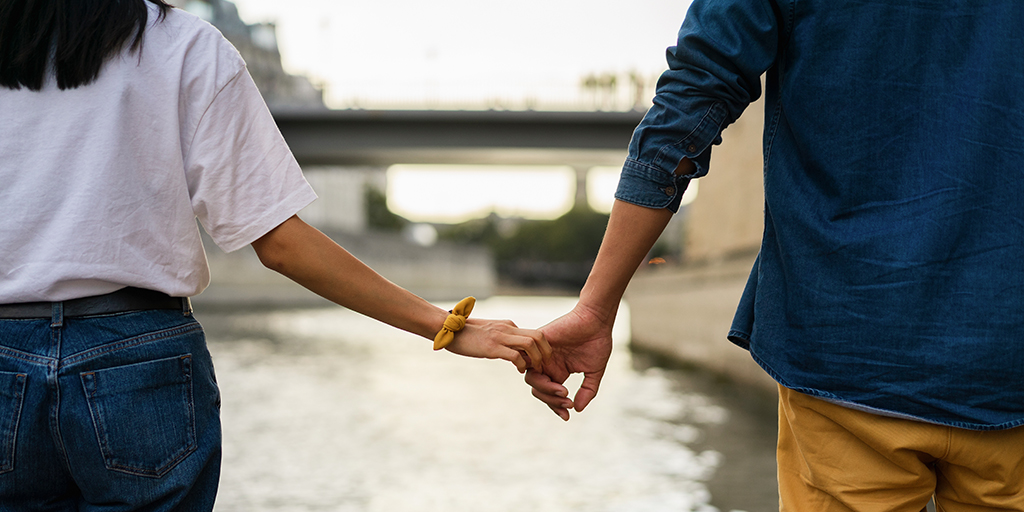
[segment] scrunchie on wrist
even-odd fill
[[[451,310],[442,327],[435,337],[433,347],[434,351],[443,349],[454,340],[455,333],[463,329],[469,316],[472,311],[475,304],[475,298],[471,296],[463,299]]]

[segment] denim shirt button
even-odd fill
[[[673,186],[669,186],[663,190],[668,196],[674,196],[676,191],[675,187]]]
[[[691,144],[687,146],[687,152],[692,153],[696,153],[697,148],[696,147],[694,144]]]

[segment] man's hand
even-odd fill
[[[613,206],[605,236],[590,274],[580,294],[580,301],[572,311],[540,329],[552,347],[552,356],[543,362],[543,372],[527,371],[526,382],[532,386],[534,396],[545,403],[564,420],[568,420],[570,407],[580,413],[596,395],[611,352],[612,344],[611,333],[618,306],[630,279],[670,220],[672,212],[666,209],[651,209],[616,200]],[[574,399],[570,400],[563,384],[570,374],[580,372],[584,373],[584,380]]]
[[[571,311],[540,329],[551,346],[552,354],[543,362],[543,373],[533,369],[528,371],[525,380],[533,389],[533,395],[546,404],[563,420],[568,421],[570,416],[569,409],[573,408],[580,413],[596,395],[612,349],[611,329],[615,318],[603,318],[579,304]],[[573,400],[568,399],[569,391],[562,385],[571,373],[584,373],[584,379]]]

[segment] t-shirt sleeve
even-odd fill
[[[312,202],[317,196],[304,178],[300,169],[249,74],[243,66],[217,93],[200,119],[184,164],[193,210],[205,229],[221,249],[230,253],[253,242]]]

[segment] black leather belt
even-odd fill
[[[144,310],[180,310],[187,313],[192,312],[189,298],[173,297],[161,292],[133,287],[128,287],[103,295],[62,301],[63,317],[75,317],[108,314]],[[0,305],[0,319],[16,319],[49,318],[53,315],[53,302],[29,302]]]

